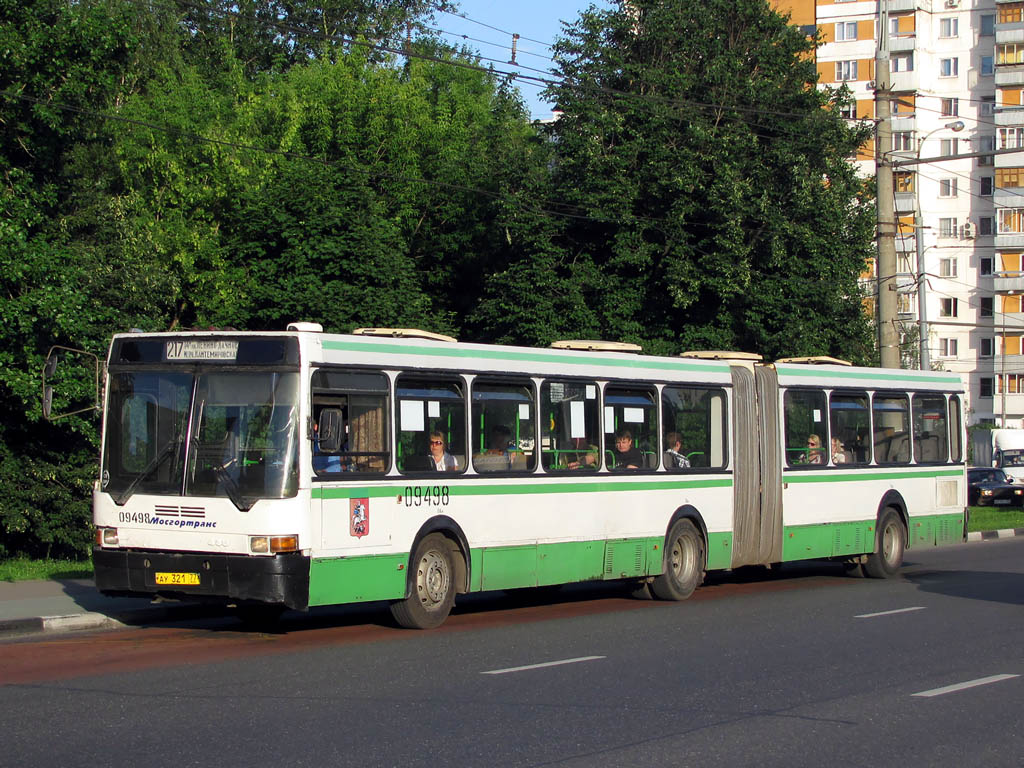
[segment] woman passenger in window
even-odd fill
[[[813,433],[809,435],[807,445],[808,449],[807,454],[807,462],[813,464],[820,464],[824,463],[824,456],[822,450],[821,438],[816,434]]]
[[[429,444],[430,458],[433,463],[433,468],[437,471],[454,471],[458,470],[458,463],[454,456],[447,452],[444,436],[440,431],[435,431],[430,433]]]
[[[833,464],[840,464],[846,462],[846,457],[842,443],[839,438],[833,437],[831,441],[831,446],[832,460]]]
[[[615,433],[614,469],[638,469],[642,464],[642,456],[638,448],[633,445],[633,437],[630,430],[624,428]]]

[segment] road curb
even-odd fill
[[[178,605],[136,609],[111,615],[95,612],[67,615],[6,619],[0,620],[0,639],[7,639],[30,635],[119,628],[172,621],[224,616],[224,607],[199,604]]]
[[[974,532],[968,533],[967,541],[982,541],[1019,536],[1024,536],[1024,528],[1016,528],[1012,529],[1001,529],[992,531]]]

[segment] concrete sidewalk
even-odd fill
[[[60,579],[13,582],[0,582],[0,639],[41,633],[118,627],[224,615],[227,610],[218,606],[200,603],[178,602],[129,597],[108,597],[98,593],[91,579]],[[968,533],[968,541],[980,541],[1024,535],[1024,529],[1007,529],[994,531]]]
[[[107,597],[97,591],[91,579],[57,579],[10,582],[0,582],[0,639],[40,633],[106,628],[161,622],[222,614],[224,609],[198,603],[183,603],[155,600],[145,597]]]

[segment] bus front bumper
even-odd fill
[[[310,559],[299,553],[279,554],[267,557],[206,553],[174,553],[93,547],[93,561],[96,587],[100,592],[110,595],[158,595],[183,599],[238,601],[248,601],[283,605],[296,610],[306,610],[308,606]]]

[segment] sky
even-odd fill
[[[491,63],[497,70],[518,71],[525,75],[543,77],[552,67],[550,46],[562,30],[561,21],[574,22],[581,11],[593,4],[605,8],[611,4],[604,0],[482,0],[459,0],[459,16],[448,13],[436,13],[434,26],[443,31],[442,37],[454,43],[461,43],[479,52],[483,57],[497,60]],[[542,85],[520,80],[516,83],[533,118],[537,119],[550,117],[552,107],[539,96]],[[519,33],[516,60],[521,67],[517,68],[507,63],[511,58],[512,33]]]

